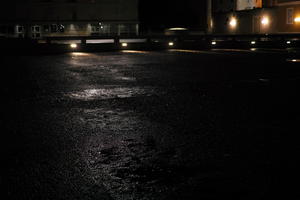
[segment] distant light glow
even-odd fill
[[[212,41],[211,43],[212,45],[216,45],[218,43],[216,41]]]
[[[237,19],[233,17],[233,19],[232,17],[229,23],[229,25],[233,28],[235,28],[237,25]]]
[[[70,47],[74,49],[77,48],[77,44],[73,43],[74,44],[70,44]]]
[[[114,43],[114,39],[88,39],[87,41],[86,39],[86,44],[99,44],[110,43]]]
[[[291,44],[291,41],[287,41],[286,44]]]
[[[287,59],[288,62],[295,62],[299,63],[300,61],[300,59],[294,59],[296,58],[292,59]]]
[[[170,46],[174,46],[174,43],[173,42],[169,42],[168,45]]]
[[[173,27],[175,28],[170,28],[167,30],[174,31],[184,31],[189,30],[187,28],[179,27]]]
[[[296,23],[300,22],[300,17],[296,17],[294,20],[294,22],[298,22]]]
[[[269,18],[267,17],[263,17],[261,21],[262,24],[264,25],[268,25],[269,23]]]
[[[74,56],[90,56],[92,55],[88,53],[76,52],[72,52],[71,55]]]
[[[253,45],[256,44],[256,41],[251,41],[252,46]]]
[[[122,47],[127,47],[129,45],[126,43],[122,43]]]

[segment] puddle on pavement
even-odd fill
[[[81,91],[70,93],[66,95],[68,97],[73,99],[82,100],[97,100],[95,99],[102,100],[118,98],[128,98],[142,96],[152,96],[156,92],[155,88],[150,87],[146,88],[134,87],[120,87],[118,88],[110,88],[92,89],[88,89]]]
[[[176,165],[170,161],[176,159],[176,153],[175,149],[164,146],[164,148],[158,148],[162,138],[157,138],[152,134],[159,131],[163,134],[167,132],[168,128],[157,124],[156,125],[132,111],[128,111],[120,109],[113,109],[100,108],[96,109],[84,109],[81,122],[91,127],[95,132],[86,140],[84,156],[88,167],[97,182],[102,183],[111,194],[113,198],[117,200],[126,199],[147,199],[157,196],[151,193],[154,192],[159,196],[162,190],[168,190],[167,183],[176,179],[180,179],[187,176],[186,172],[188,170],[176,168]]]

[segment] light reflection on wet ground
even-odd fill
[[[105,53],[74,53],[52,56],[25,58],[30,70],[30,86],[23,85],[24,89],[30,88],[30,98],[22,97],[22,107],[16,111],[20,117],[18,127],[12,122],[10,128],[23,137],[16,146],[20,146],[12,157],[13,162],[19,163],[23,158],[24,165],[17,164],[9,169],[13,180],[12,190],[20,190],[26,183],[33,182],[24,192],[34,197],[41,197],[40,193],[49,193],[48,199],[56,195],[63,199],[113,199],[117,200],[146,199],[190,199],[194,197],[213,200],[228,197],[232,199],[254,199],[266,192],[272,176],[264,171],[264,167],[277,169],[275,159],[267,153],[275,155],[278,136],[277,127],[281,126],[280,116],[275,116],[273,107],[279,109],[282,102],[288,98],[278,99],[277,94],[279,90],[285,90],[274,82],[271,75],[260,69],[266,66],[269,62],[259,60],[247,51],[236,51],[234,56],[228,51],[173,50],[159,52],[128,51]],[[287,58],[283,55],[273,63],[286,64]],[[261,58],[270,59],[273,55],[266,57],[265,53]]]
[[[158,94],[158,92],[156,92],[154,88],[145,88],[133,87],[129,88],[119,87],[113,88],[94,89],[90,89],[82,91],[67,94],[66,96],[74,99],[85,100],[96,100],[94,99],[101,100],[119,98],[127,98],[143,96],[150,96],[154,94]],[[125,80],[129,80],[126,78],[121,77],[123,78],[120,79]]]

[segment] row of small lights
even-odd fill
[[[212,45],[217,45],[217,42],[216,41],[212,41],[211,44]],[[255,45],[256,43],[256,41],[251,41],[250,43],[251,45]],[[286,44],[290,44],[293,42],[290,41],[286,41]]]
[[[75,43],[71,43],[73,44],[70,44],[70,47],[73,49],[75,49],[79,46]],[[128,43],[121,43],[122,48],[123,47],[127,47],[128,45]],[[169,46],[171,47],[174,46],[174,42],[169,42],[168,45]]]
[[[73,43],[74,44],[70,44],[70,46],[72,49],[76,49],[78,46],[77,44]],[[174,46],[174,42],[169,42],[168,45],[169,46],[171,47]],[[122,47],[126,47],[129,45],[126,43],[122,43],[121,45]],[[217,42],[215,41],[213,41],[212,40],[211,45],[215,45],[213,46],[217,45]],[[256,41],[251,41],[250,43],[251,45],[255,45],[256,43]],[[290,44],[293,42],[289,41],[286,41],[286,44]]]

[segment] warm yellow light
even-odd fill
[[[122,43],[122,47],[127,47],[129,45],[126,43]]]
[[[300,17],[296,17],[294,20],[294,22],[298,22],[296,23],[300,22]]]
[[[185,31],[189,29],[180,27],[175,27],[173,28],[169,28],[170,31]]]
[[[252,46],[253,45],[256,44],[256,41],[251,41]]]
[[[264,25],[268,25],[269,23],[269,18],[267,17],[263,17],[261,21],[262,24]]]
[[[231,18],[230,23],[229,21],[229,25],[233,28],[237,26],[237,19],[235,18]]]
[[[217,44],[216,41],[212,41],[211,43],[212,45],[216,45]]]
[[[77,44],[73,43],[75,44],[70,44],[70,47],[74,49],[77,48]]]
[[[288,59],[285,61],[290,62],[295,62],[299,63],[300,61],[300,59]]]
[[[169,42],[168,45],[170,46],[174,46],[174,43],[173,42]]]

